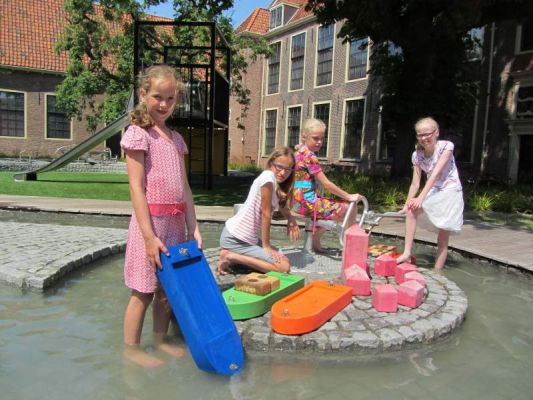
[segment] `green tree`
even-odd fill
[[[345,21],[338,35],[348,40],[369,37],[372,43],[373,51],[371,57],[371,77],[380,82],[382,113],[383,121],[396,133],[391,176],[403,176],[408,174],[410,169],[410,154],[413,144],[413,124],[418,117],[433,115],[443,127],[453,127],[455,122],[461,119],[467,103],[474,101],[476,86],[471,75],[468,56],[476,44],[469,34],[472,29],[489,23],[531,15],[531,1],[524,0],[309,0],[307,8],[313,11],[320,23],[332,23],[336,21]]]
[[[58,97],[58,105],[63,107],[71,117],[83,118],[84,114],[90,130],[95,130],[98,123],[112,121],[123,113],[134,83],[133,68],[133,45],[134,37],[133,30],[134,20],[144,20],[146,7],[168,1],[148,0],[141,2],[133,0],[102,0],[97,3],[91,0],[65,0],[65,9],[67,13],[67,21],[64,34],[55,47],[58,52],[68,52],[70,60],[65,79],[56,89]],[[176,21],[216,21],[231,47],[232,56],[231,69],[231,86],[232,92],[242,106],[244,117],[249,101],[249,92],[242,84],[242,76],[248,65],[243,53],[244,49],[252,49],[252,59],[269,51],[265,41],[259,38],[244,38],[234,34],[230,19],[224,16],[223,12],[233,6],[233,0],[173,0]],[[182,42],[189,37],[191,42],[202,38],[192,37],[192,31],[175,31]],[[148,53],[143,55],[148,62],[155,59],[155,55]],[[104,102],[96,101],[98,95],[103,95]]]

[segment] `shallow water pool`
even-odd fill
[[[531,376],[533,369],[533,282],[529,277],[506,273],[489,264],[473,261],[453,253],[444,274],[459,285],[468,296],[469,306],[465,322],[453,335],[438,343],[380,356],[345,355],[341,357],[316,355],[297,356],[285,354],[247,354],[247,364],[242,375],[231,378],[211,375],[197,370],[189,354],[181,359],[173,359],[160,355],[167,361],[166,366],[156,369],[143,369],[122,360],[122,316],[129,293],[122,283],[123,256],[112,256],[74,273],[54,288],[44,293],[23,292],[16,288],[0,285],[0,385],[2,399],[236,399],[514,399],[531,399],[533,391]],[[206,247],[216,246],[220,229],[219,225],[203,225]],[[417,245],[420,266],[429,265],[433,254],[433,249]],[[150,351],[151,316],[147,317],[142,345]],[[399,244],[391,240],[380,238],[380,242]],[[183,340],[177,335],[176,343]]]

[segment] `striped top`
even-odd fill
[[[236,215],[227,220],[225,225],[231,235],[238,239],[251,244],[257,244],[259,240],[258,233],[260,232],[262,211],[261,204],[261,188],[268,183],[272,183],[273,187],[272,204],[272,209],[276,208],[278,204],[278,198],[276,193],[277,183],[274,173],[270,170],[265,170],[255,179],[251,187],[247,198],[243,206]]]

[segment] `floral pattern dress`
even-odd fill
[[[315,178],[318,173],[322,171],[317,158],[315,154],[306,147],[302,145],[295,153],[295,183],[293,191],[293,211],[300,215],[308,217],[313,217],[316,208],[316,219],[337,220],[343,217],[348,207],[348,202],[319,196],[317,192]]]

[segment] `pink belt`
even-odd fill
[[[156,216],[172,215],[176,215],[185,213],[186,209],[186,204],[183,202],[179,203],[173,204],[148,204],[149,210],[151,215]]]

